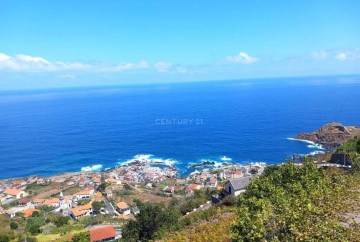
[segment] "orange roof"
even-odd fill
[[[80,211],[75,208],[72,208],[71,211],[74,215],[76,217],[83,215],[87,213],[87,210],[82,210]]]
[[[33,203],[39,204],[37,203],[42,203],[46,200],[39,198],[35,198],[33,199]]]
[[[77,207],[78,210],[87,210],[92,209],[92,207],[91,203],[87,203],[87,204],[80,206]]]
[[[21,212],[23,213],[25,217],[29,217],[34,213],[32,212],[38,211],[40,211],[34,208],[29,208]]]
[[[91,203],[90,203],[80,206],[71,209],[72,212],[76,217],[82,215],[86,214],[88,211],[88,210],[92,209],[92,207]]]
[[[112,238],[116,236],[116,234],[115,230],[113,226],[107,226],[105,227],[97,228],[90,230],[90,242],[99,241],[101,241]]]
[[[92,189],[93,191],[93,188],[91,187],[89,187],[75,194],[78,195],[85,195],[89,194]]]
[[[60,203],[60,202],[59,198],[49,198],[51,199],[46,199],[43,203],[43,205],[51,205],[55,203],[56,205],[56,203]]]
[[[101,192],[98,192],[95,194],[95,198],[102,198],[103,197]]]
[[[117,205],[118,208],[120,209],[124,209],[128,208],[128,207],[127,203],[123,202],[119,202]]]
[[[18,189],[14,189],[8,188],[4,191],[4,194],[15,196],[22,192],[22,191]]]
[[[199,185],[197,184],[191,184],[185,189],[189,191],[190,190],[199,189]]]

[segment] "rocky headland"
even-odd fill
[[[346,142],[347,141],[356,137],[360,137],[360,128],[356,126],[345,126],[339,123],[332,122],[321,127],[317,130],[309,133],[301,133],[294,137],[296,139],[306,140],[311,141],[315,143],[320,144],[327,149],[333,149]]]

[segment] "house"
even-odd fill
[[[94,200],[99,202],[104,201],[104,198],[101,192],[97,192],[94,196]]]
[[[110,198],[113,196],[113,193],[111,189],[110,188],[106,188],[105,191],[107,197]]]
[[[332,154],[331,157],[330,163],[333,163],[347,166],[351,165],[351,160],[349,155],[348,154],[334,153],[336,154]]]
[[[75,194],[76,198],[80,200],[83,199],[90,199],[90,198],[94,193],[95,192],[93,187],[88,187],[83,190]]]
[[[71,208],[71,215],[74,219],[78,219],[78,218],[91,215],[93,211],[91,203],[86,204],[75,208]]]
[[[186,190],[187,193],[193,193],[195,189],[196,190],[200,190],[201,189],[201,185],[197,184],[191,184],[187,186],[185,190]]]
[[[36,207],[41,206],[42,206],[45,200],[45,199],[38,198],[34,198],[32,201],[32,202]]]
[[[98,227],[90,230],[90,242],[96,242],[111,241],[115,240],[116,234],[116,232],[113,226],[106,226],[102,227]]]
[[[28,195],[23,191],[18,189],[14,189],[8,188],[4,191],[4,193],[7,197],[8,198],[14,198],[19,199]]]
[[[23,197],[24,198],[20,198],[18,201],[18,204],[21,206],[27,206],[31,204],[31,200],[29,198]]]
[[[126,204],[128,203],[123,202],[119,202],[116,207],[116,209],[120,214],[129,215],[130,215],[130,209],[128,205]]]
[[[216,188],[218,184],[218,182],[216,178],[211,178],[208,185],[210,188]]]
[[[174,193],[174,187],[172,186],[168,186],[166,187],[162,190],[166,193],[167,193],[171,194]]]
[[[44,206],[51,206],[55,208],[59,207],[60,205],[60,199],[58,198],[54,198],[56,197],[53,198],[45,199],[43,203],[41,204]]]
[[[184,186],[180,185],[176,185],[174,188],[174,192],[179,192],[183,190],[184,190]]]
[[[8,209],[10,210],[3,210],[4,214],[5,214],[9,216],[11,218],[15,217],[16,213],[12,210]]]
[[[237,196],[241,193],[245,191],[246,187],[252,182],[250,181],[254,178],[251,176],[245,176],[247,177],[243,177],[235,179],[231,179],[226,182],[224,186],[224,190],[229,194],[233,196]]]
[[[23,213],[25,217],[29,217],[32,216],[33,213],[37,211],[37,212],[40,211],[34,208],[30,207],[30,208],[24,210],[20,213]]]

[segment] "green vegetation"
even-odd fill
[[[350,197],[347,187],[350,186],[350,177],[337,171],[332,171],[326,172],[322,169],[318,169],[312,161],[307,160],[303,166],[296,166],[291,163],[287,163],[267,171],[252,183],[245,193],[241,195],[238,208],[238,219],[233,229],[235,241],[355,241],[356,236],[360,236],[358,228],[350,229],[340,224],[341,218],[341,213],[344,212],[344,207],[350,207]]]
[[[94,201],[93,203],[92,201],[92,206],[95,213],[98,213],[99,212],[101,208],[105,208],[105,203],[103,201],[99,202],[100,201]]]
[[[169,228],[176,226],[178,222],[178,218],[181,216],[179,210],[174,207],[166,205],[162,203],[157,204],[145,203],[139,203],[136,205],[140,208],[140,213],[136,215],[136,220],[131,220],[124,226],[123,231],[123,241],[131,242],[134,241],[146,241],[153,238],[164,234]]]
[[[92,201],[89,199],[84,199],[80,200],[76,203],[79,205],[84,205],[89,203]]]
[[[16,222],[12,222],[10,223],[10,227],[13,231],[14,230],[18,229],[18,224]]]
[[[72,240],[72,241],[77,242],[89,242],[90,240],[90,233],[87,231],[85,232],[78,233],[73,235]]]
[[[345,143],[339,147],[338,148],[337,150],[340,151],[351,152],[355,152],[360,153],[360,137],[358,137],[356,138],[351,140]]]

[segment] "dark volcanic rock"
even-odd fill
[[[301,133],[294,138],[298,139],[307,140],[320,144],[321,144],[328,149],[333,149],[349,140],[354,138],[360,135],[360,128],[356,126],[344,126],[339,123],[330,123],[321,127],[320,129],[310,133]]]

